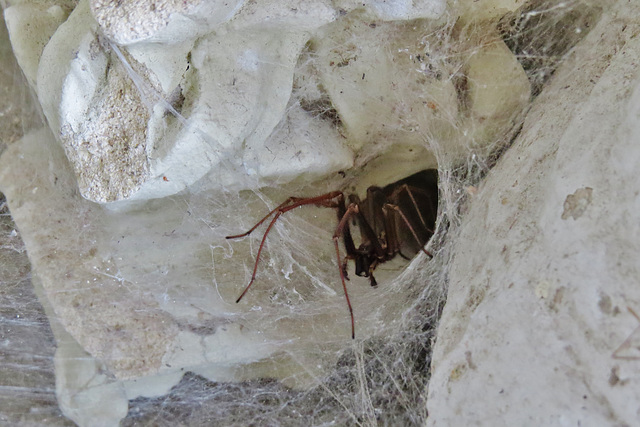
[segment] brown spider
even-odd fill
[[[247,236],[274,214],[260,243],[250,282],[235,302],[240,301],[254,282],[261,254],[268,234],[279,217],[283,214],[300,206],[312,205],[337,209],[338,225],[333,236],[339,271],[351,319],[352,338],[355,338],[354,317],[346,286],[348,260],[355,260],[355,275],[369,277],[371,286],[378,286],[372,273],[378,265],[392,259],[398,254],[408,260],[420,250],[432,258],[432,256],[424,247],[434,233],[438,201],[438,175],[436,169],[427,169],[384,187],[371,186],[367,190],[367,197],[361,201],[355,194],[348,197],[349,203],[347,207],[343,192],[335,191],[313,197],[290,197],[260,220],[257,224],[245,233],[225,237],[228,239],[234,239]],[[360,229],[360,244],[356,249],[349,225],[353,219]],[[339,245],[339,238],[342,237],[346,252],[345,259],[341,261]]]

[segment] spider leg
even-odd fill
[[[347,281],[351,280],[350,279],[348,275],[348,263],[349,259],[351,259],[349,255],[347,254],[344,258],[341,266],[344,276]]]
[[[418,208],[418,204],[414,196],[413,192],[416,191],[423,194],[424,196],[429,197],[429,193],[425,191],[418,188],[412,187],[406,184],[403,184],[394,191],[389,198],[389,199],[393,200],[403,191],[407,193],[413,205],[424,228],[433,234],[433,231],[428,228],[425,220],[420,209]]]
[[[372,228],[360,212],[358,216],[360,219],[359,225],[362,233],[367,240],[373,247],[375,254],[377,258],[381,259],[385,258],[386,252],[376,234]]]
[[[300,198],[290,197],[271,211],[266,215],[250,229],[246,232],[241,234],[236,235],[226,236],[225,239],[235,239],[243,237],[248,235],[252,232],[268,219],[272,215],[280,210],[290,203]]]
[[[277,220],[283,212],[279,210],[277,212],[269,224],[264,234],[259,247],[251,279],[249,283],[245,288],[241,295],[237,298],[236,303],[239,303],[240,301],[247,292],[253,283],[255,279],[260,258],[261,253],[263,249],[266,238],[271,229]]]
[[[393,257],[396,252],[394,245],[397,240],[395,234],[395,229],[390,226],[389,222],[381,208],[385,202],[386,197],[382,189],[378,187],[372,186],[367,189],[367,197],[360,205],[363,211],[359,215],[359,227],[367,243],[371,244],[374,250],[375,256],[379,259],[383,259],[387,260]]]
[[[355,339],[355,325],[353,311],[348,294],[345,279],[346,263],[349,258],[345,258],[344,266],[341,262],[339,246],[339,240],[340,236],[345,234],[345,230],[348,230],[348,222],[354,214],[358,214],[359,210],[357,205],[352,203],[345,210],[344,214],[341,218],[334,234],[333,239],[336,252],[338,267],[345,296],[350,314],[352,334],[352,339]],[[351,256],[348,252],[347,257]]]
[[[225,237],[231,239],[242,237],[248,235],[269,218],[274,213],[275,213],[264,234],[257,253],[251,280],[242,293],[235,302],[238,303],[248,291],[255,279],[260,258],[267,237],[278,218],[285,213],[300,206],[309,205],[315,205],[324,207],[339,208],[340,202],[336,202],[334,199],[344,200],[344,196],[341,192],[337,191],[318,196],[309,198],[291,197],[277,207],[263,218],[253,227],[247,232],[242,234]]]
[[[369,274],[370,284],[372,287],[377,287],[378,284],[376,280],[373,275],[373,271],[374,271],[378,264],[377,260],[376,262],[375,260],[371,265],[369,270]]]
[[[407,218],[402,211],[397,205],[389,204],[388,203],[383,206],[383,209],[393,209],[397,213],[398,213],[407,226],[410,231],[414,237],[417,243],[422,246],[422,251],[431,258],[433,258],[433,256],[430,252],[425,249],[423,245],[413,227]],[[434,233],[430,230],[427,230],[432,233]]]

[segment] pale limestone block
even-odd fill
[[[531,94],[531,87],[527,76],[517,59],[501,39],[496,37],[493,41],[486,41],[475,49],[465,65],[465,76],[467,84],[468,119],[463,125],[469,140],[474,142],[474,146],[482,146],[494,141],[504,135],[507,129],[517,123],[529,102]]]
[[[90,5],[92,14],[105,35],[118,44],[127,45],[140,42],[169,44],[185,42],[192,39],[198,35],[207,33],[213,28],[231,19],[242,5],[244,0],[140,0],[90,0]]]
[[[58,5],[19,3],[4,9],[5,20],[11,39],[14,54],[31,87],[35,88],[36,84],[38,65],[44,48],[61,23],[65,21],[68,15],[68,11]]]
[[[640,182],[637,175],[640,162],[640,83],[637,68],[640,58],[638,5],[619,0],[610,9],[558,70],[531,107],[520,134],[469,202],[451,264],[449,294],[434,349],[428,400],[428,425],[563,425],[633,425],[638,420],[638,319],[627,309],[640,310],[640,263]]]

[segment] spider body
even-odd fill
[[[349,196],[349,204],[346,210],[347,217],[354,218],[359,227],[361,244],[356,248],[353,242],[350,230],[346,224],[342,234],[347,254],[346,260],[353,259],[355,264],[355,273],[359,276],[369,277],[372,286],[378,285],[372,273],[378,265],[390,260],[399,255],[406,259],[410,259],[421,250],[430,255],[423,247],[432,236],[436,221],[438,194],[437,179],[437,171],[432,169],[420,172],[382,188],[374,186],[368,188],[366,198],[361,201],[354,195]],[[339,216],[340,222],[345,215]]]
[[[312,205],[337,209],[338,223],[333,238],[340,276],[351,318],[352,339],[355,337],[354,317],[346,286],[348,261],[353,260],[355,264],[355,273],[359,276],[368,277],[372,286],[378,286],[373,274],[378,265],[392,259],[398,254],[408,260],[421,250],[431,257],[431,255],[424,247],[434,233],[438,201],[438,181],[437,170],[431,169],[422,171],[384,187],[373,186],[368,188],[366,198],[362,201],[355,195],[349,195],[347,205],[342,191],[336,191],[313,197],[291,197],[270,212],[246,233],[225,237],[230,240],[248,235],[273,215],[263,236],[258,251],[251,280],[237,300],[239,302],[254,282],[261,253],[268,235],[278,218],[284,213],[301,206]],[[358,225],[360,244],[356,247],[351,231],[352,222]],[[346,253],[345,257],[341,260],[339,240],[342,239]]]

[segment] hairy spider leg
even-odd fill
[[[376,257],[381,259],[384,258],[386,253],[374,229],[371,225],[359,207],[352,215],[355,215],[359,220],[358,224],[364,241],[371,244],[374,248]],[[354,197],[357,202],[352,202],[349,207],[353,205],[358,206],[362,205],[358,198]],[[369,209],[369,205],[373,199],[368,196],[365,208],[374,211]],[[372,213],[371,217],[375,225],[376,218],[374,213]],[[367,190],[368,195],[371,193],[371,188]],[[354,250],[354,254],[359,251]]]
[[[235,239],[247,236],[257,228],[273,214],[281,209],[290,203],[300,199],[296,197],[290,197],[266,215],[250,229],[246,232],[241,234],[236,235],[226,236],[225,239]]]
[[[392,193],[390,197],[391,199],[397,197],[402,191],[406,191],[410,198],[424,228],[433,235],[434,231],[427,227],[426,222],[419,208],[410,186],[406,184],[403,184]],[[399,214],[404,222],[407,226],[418,244],[422,246],[422,251],[432,259],[433,255],[425,249],[411,224],[400,208],[397,205],[388,203],[384,205],[384,208],[389,207]],[[420,189],[415,189],[413,190],[418,190],[418,192],[424,193],[426,197],[430,197],[427,192]]]
[[[226,239],[233,239],[243,237],[248,235],[268,219],[271,215],[275,213],[266,230],[261,241],[257,254],[251,279],[249,283],[236,301],[237,304],[248,291],[255,280],[261,253],[263,249],[266,239],[274,224],[281,215],[297,207],[311,204],[324,207],[339,208],[340,203],[335,201],[331,203],[332,200],[338,198],[344,200],[343,192],[335,191],[319,196],[308,198],[291,197],[270,212],[253,227],[245,233],[237,235],[227,236]]]
[[[398,188],[394,191],[390,197],[392,199],[398,196],[402,191],[406,191],[410,198],[414,206],[422,224],[427,230],[432,232],[432,230],[429,230],[419,208],[410,186],[405,183]],[[418,189],[419,192],[422,192],[429,197],[426,191]]]
[[[359,214],[358,204],[351,203],[342,216],[334,233],[333,238],[341,281],[350,314],[352,334],[352,339],[355,339],[355,325],[353,311],[348,294],[345,279],[345,272],[346,268],[341,266],[341,262],[339,246],[339,241],[340,235],[346,235],[347,232],[351,238],[348,223],[348,222],[354,214]],[[347,249],[347,257],[345,257],[345,265],[350,255]],[[355,253],[355,244],[353,247]],[[344,200],[342,204],[344,205]]]
[[[427,251],[417,235],[414,229],[402,211],[397,205],[389,204],[385,204],[382,209],[386,209],[390,208],[397,212],[403,220],[407,226],[414,237],[417,243],[421,246],[424,253],[431,258],[434,256],[428,251]],[[431,232],[428,228],[427,230]]]
[[[347,226],[345,226],[342,235],[345,248],[347,254],[342,265],[343,274],[345,279],[349,280],[347,269],[349,256],[355,254],[356,250],[353,238],[350,232],[350,228]],[[338,225],[346,213],[347,209],[346,209],[344,197],[338,201],[337,211]],[[340,261],[338,258],[338,264],[340,267]]]
[[[382,188],[376,187],[369,187],[367,190],[366,208],[369,219],[373,224],[371,228],[374,234],[382,229],[382,233],[380,237],[375,237],[378,242],[383,252],[385,259],[389,259],[398,253],[404,257],[400,252],[395,226],[384,208],[386,197]],[[373,267],[374,269],[377,265],[377,262]]]

